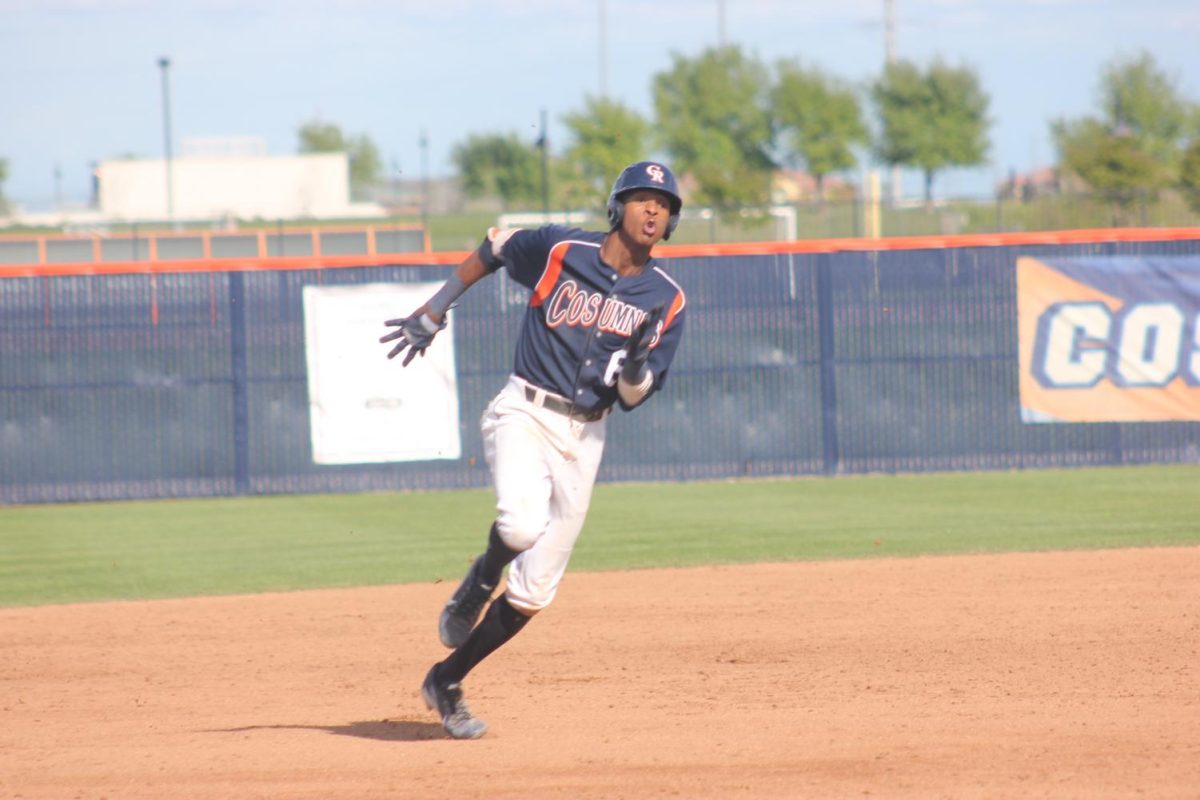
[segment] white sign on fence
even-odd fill
[[[318,464],[380,463],[460,458],[461,450],[458,395],[455,370],[453,324],[438,334],[435,344],[406,368],[401,366],[402,355],[390,361],[385,357],[391,346],[378,341],[388,330],[383,321],[408,315],[438,289],[439,283],[417,284],[376,284],[332,287],[308,286],[303,291],[313,461]]]

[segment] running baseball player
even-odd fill
[[[676,230],[682,205],[676,178],[664,164],[642,160],[627,167],[615,181],[607,202],[609,232],[599,233],[550,225],[534,230],[490,228],[479,249],[468,256],[430,300],[407,317],[384,323],[395,328],[379,341],[397,343],[387,355],[393,359],[407,348],[404,366],[426,350],[446,322],[447,309],[473,284],[502,267],[531,292],[517,343],[513,373],[482,416],[484,453],[492,472],[497,504],[486,547],[441,612],[438,626],[440,641],[454,652],[430,669],[420,690],[427,705],[438,712],[445,730],[453,738],[480,738],[487,723],[472,715],[463,698],[462,681],[477,664],[516,635],[536,613],[552,603],[585,518],[605,441],[606,419],[616,405],[629,412],[662,387],[683,332],[685,293],[652,259],[651,248]],[[504,589],[479,621],[481,608],[491,599],[507,566],[509,570]]]

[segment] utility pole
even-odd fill
[[[884,0],[885,12],[884,30],[885,34],[885,59],[887,64],[893,64],[896,59],[895,30],[895,4],[894,0]]]
[[[885,64],[888,68],[897,61],[896,49],[896,31],[895,0],[884,0],[884,12]],[[894,205],[902,199],[901,172],[899,165],[893,165],[891,171],[890,188],[891,200]]]
[[[169,83],[169,76],[170,58],[162,57],[157,61],[161,70],[162,92],[162,105],[163,121],[167,203],[167,216],[169,221],[174,222],[173,171],[172,144],[170,112]]]
[[[548,163],[547,113],[545,109],[541,110],[541,134],[537,144],[541,150],[541,182],[542,204],[545,221],[549,222]]]
[[[429,232],[430,196],[428,170],[428,139],[426,131],[423,127],[420,133],[419,144],[421,156],[421,191],[422,197],[421,204],[422,234],[425,244],[425,250],[429,251],[430,236]]]
[[[601,99],[607,99],[607,34],[605,0],[599,0],[599,17],[598,21],[599,41],[599,95]]]

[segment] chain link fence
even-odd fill
[[[663,262],[688,292],[687,331],[667,385],[644,409],[612,415],[601,481],[643,481],[1200,461],[1200,422],[1025,424],[1019,419],[1015,263],[1018,256],[1198,254],[1200,240],[688,257]],[[525,296],[502,278],[488,279],[463,297],[455,319],[462,457],[455,461],[325,466],[312,462],[302,292],[305,286],[441,281],[450,267],[420,265],[358,268],[13,277],[0,282],[0,504],[157,497],[461,488],[489,484],[478,428],[478,416],[508,375]],[[379,370],[398,369],[374,338],[356,346],[379,349]]]

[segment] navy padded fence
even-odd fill
[[[1200,461],[1200,423],[1024,424],[1019,420],[1015,266],[1018,255],[1198,254],[1200,242],[1184,241],[700,257],[664,261],[688,293],[688,329],[665,388],[644,409],[611,417],[601,480],[682,480],[753,476],[980,469]],[[463,297],[455,320],[463,453],[460,460],[380,465],[318,466],[311,458],[302,294],[305,285],[436,281],[449,274],[445,265],[311,270],[30,277],[0,279],[0,503],[21,503],[155,497],[477,487],[489,484],[478,428],[479,415],[506,378],[527,293],[501,275],[486,280]],[[365,343],[379,352],[379,369],[401,369],[376,341]]]

